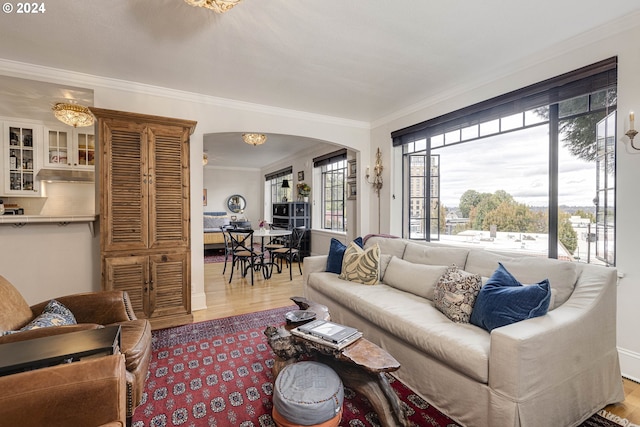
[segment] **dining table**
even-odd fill
[[[253,234],[254,238],[259,237],[261,240],[261,252],[264,253],[265,242],[265,238],[269,238],[269,240],[278,237],[290,236],[293,233],[292,230],[284,229],[271,229],[262,228],[255,230]],[[265,265],[271,265],[270,269],[269,278],[273,270],[275,264],[274,260],[270,259],[264,262]]]

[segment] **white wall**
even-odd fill
[[[625,277],[618,282],[618,346],[624,375],[636,380],[640,379],[640,340],[637,333],[637,306],[640,301],[640,264],[637,260],[640,229],[637,218],[640,213],[640,200],[637,188],[640,178],[640,151],[631,151],[628,146],[628,140],[624,133],[629,128],[628,111],[640,112],[640,17],[638,13],[629,17],[583,35],[565,43],[559,44],[535,57],[527,58],[516,65],[520,72],[509,75],[498,75],[473,82],[453,93],[444,93],[436,99],[426,100],[419,106],[376,123],[372,130],[372,157],[376,146],[382,148],[386,168],[384,172],[385,183],[381,196],[383,233],[401,234],[402,187],[399,158],[401,152],[391,147],[390,132],[508,92],[613,56],[618,56],[618,128],[616,238],[617,268]],[[369,220],[371,224],[377,224],[377,202],[373,198],[369,206],[371,214]],[[374,163],[371,156],[369,162]]]
[[[262,218],[262,193],[264,178],[259,169],[243,169],[221,168],[206,166],[204,169],[204,186],[207,190],[208,198],[208,204],[203,209],[208,212],[214,211],[225,212],[230,215],[242,216],[238,213],[231,213],[227,208],[227,200],[231,195],[238,194],[244,197],[247,203],[244,213],[245,218],[252,222],[252,226],[257,226],[257,221]]]
[[[194,120],[199,122],[191,139],[191,214],[193,219],[201,218],[203,210],[202,197],[204,180],[202,162],[204,133],[241,132],[250,129],[258,129],[262,132],[295,135],[317,139],[352,148],[368,155],[370,131],[369,124],[360,122],[221,99],[140,84],[31,65],[0,60],[0,74],[86,88],[94,90],[94,103],[95,107]],[[191,232],[192,240],[192,310],[207,308],[204,290],[204,263],[201,250],[203,246],[202,221],[193,220]],[[0,262],[0,274],[10,277],[11,270],[18,269],[22,272],[18,286],[25,294],[37,294],[42,285],[26,254],[23,263]],[[93,276],[84,272],[74,275],[53,274],[49,277],[47,286],[51,289],[64,289],[82,292],[94,289],[96,278],[90,284],[83,278]],[[6,228],[0,227],[0,259],[10,259],[11,244],[3,244],[9,240],[8,234],[12,234],[11,239],[22,239],[21,235],[15,236]],[[71,271],[75,268],[89,269],[92,273],[99,270],[99,266],[87,263],[80,267],[70,258],[60,265],[60,271]],[[83,242],[79,250],[90,251],[91,243]],[[367,228],[369,218],[361,218],[358,222]],[[49,239],[47,235],[40,235],[41,240]]]

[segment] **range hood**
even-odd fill
[[[42,181],[59,182],[95,182],[95,172],[87,170],[75,170],[53,169],[41,169],[37,175],[37,179]]]

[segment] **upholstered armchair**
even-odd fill
[[[95,427],[124,427],[126,423],[126,407],[127,391],[125,361],[122,354],[100,357],[28,371],[0,377],[0,424],[10,426],[33,427],[68,427],[72,426]]]
[[[0,336],[0,344],[25,340],[88,329],[93,329],[111,325],[121,325],[121,346],[120,351],[125,357],[126,375],[126,414],[129,419],[141,401],[151,356],[151,327],[148,319],[137,319],[132,309],[128,294],[121,291],[109,291],[70,295],[54,299],[71,311],[75,319],[75,324],[70,324],[26,330],[29,324],[40,318],[50,301],[29,306],[17,289],[6,279],[0,275]],[[0,394],[13,391],[2,387]],[[7,331],[20,331],[13,333],[7,335]]]

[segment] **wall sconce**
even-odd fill
[[[634,146],[633,141],[635,137],[638,133],[639,132],[634,129],[634,113],[633,111],[629,113],[630,129],[625,134],[630,140],[631,147],[636,150],[640,150],[640,148]]]
[[[371,183],[379,198],[380,196],[380,191],[383,185],[382,175],[383,168],[380,149],[378,147],[376,154],[376,161],[375,165],[373,169],[373,181],[368,180],[370,179],[369,167],[367,167],[366,176],[366,180],[370,185]]]

